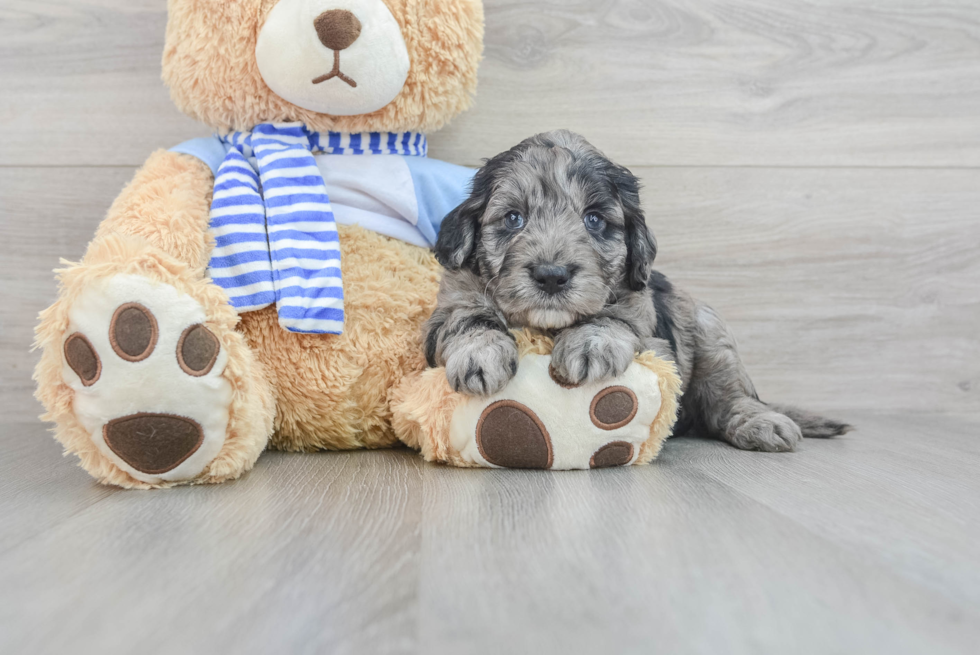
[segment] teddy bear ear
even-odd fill
[[[441,128],[453,118],[471,107],[477,88],[477,71],[483,55],[484,11],[482,0],[468,0],[417,2],[410,0],[394,0],[399,3],[420,5],[418,19],[412,24],[402,23],[411,52],[412,68],[409,74],[409,85],[425,89],[426,102],[431,104],[425,111],[425,125],[421,126],[422,131],[433,131]]]
[[[216,129],[237,128],[236,118],[247,94],[260,98],[269,92],[261,90],[261,82],[254,65],[254,44],[260,3],[256,0],[169,0],[167,29],[162,64],[162,77],[170,90],[172,99],[180,110]]]

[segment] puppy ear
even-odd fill
[[[474,251],[479,238],[480,221],[486,210],[493,191],[493,183],[497,172],[516,156],[515,154],[521,146],[501,153],[486,161],[474,176],[469,197],[446,216],[442,222],[434,249],[435,255],[440,264],[449,270],[457,270],[463,267]]]
[[[434,250],[435,256],[441,265],[450,270],[459,270],[475,249],[479,220],[483,212],[483,205],[472,196],[451,211],[442,221]]]
[[[613,174],[613,181],[617,188],[624,211],[625,223],[625,240],[627,247],[626,276],[628,287],[633,291],[643,290],[647,284],[657,252],[656,242],[646,223],[645,216],[641,207],[639,191],[640,187],[638,179],[626,168],[617,166]]]

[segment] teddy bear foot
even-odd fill
[[[490,465],[507,468],[552,469],[555,459],[554,446],[547,428],[533,411],[525,405],[513,400],[500,400],[489,405],[482,413],[475,428],[473,440],[481,457]],[[578,456],[567,457],[562,468],[603,468],[629,465],[633,462],[647,433],[642,431],[636,447],[629,441],[608,439],[600,435],[593,440],[594,452],[586,460],[584,456],[588,453],[579,448]],[[626,401],[613,408],[627,424],[635,416],[638,407],[635,395],[622,387],[613,387],[614,391],[604,396],[621,395]],[[465,436],[457,440],[464,445],[467,440]],[[613,405],[608,400],[605,405]]]
[[[69,326],[63,342],[63,378],[74,390],[73,411],[102,456],[140,482],[152,487],[192,480],[200,476],[223,449],[228,431],[233,392],[232,385],[223,375],[229,362],[228,354],[202,306],[199,302],[169,285],[134,275],[120,274],[88,286],[69,311]]]
[[[488,398],[471,398],[455,409],[450,428],[450,442],[463,459],[484,466],[513,468],[572,469],[602,468],[629,465],[636,462],[641,446],[650,439],[650,428],[662,406],[658,375],[643,367],[633,363],[624,375],[614,381],[572,387],[555,378],[550,366],[550,356],[532,355],[523,358],[517,375],[502,392]]]
[[[503,390],[489,397],[466,396],[452,391],[443,369],[431,369],[407,378],[396,392],[393,407],[393,429],[404,443],[419,450],[427,460],[458,466],[558,470],[607,468],[649,463],[656,456],[675,422],[680,384],[674,365],[651,352],[641,353],[621,376],[613,380],[573,386],[556,377],[551,367],[551,340],[515,331],[519,349],[523,350],[516,375]]]

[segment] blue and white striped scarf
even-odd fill
[[[238,312],[253,311],[276,303],[280,325],[291,332],[342,334],[344,315],[339,241],[335,220],[322,176],[312,154],[358,155],[383,154],[426,157],[427,144],[424,135],[412,132],[351,134],[310,132],[302,123],[271,123],[257,125],[252,132],[235,132],[219,138],[229,149],[217,172],[210,216],[210,232],[216,243],[209,266],[211,279],[225,290]]]

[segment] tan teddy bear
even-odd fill
[[[113,204],[81,261],[60,271],[60,298],[42,314],[36,341],[44,351],[34,377],[57,439],[102,483],[141,488],[225,481],[249,470],[265,447],[295,451],[387,447],[402,438],[431,459],[462,465],[530,465],[556,469],[597,465],[595,459],[555,460],[557,434],[549,436],[548,457],[530,462],[492,453],[514,448],[501,413],[479,428],[460,417],[473,402],[448,393],[435,371],[426,373],[419,331],[434,305],[441,270],[430,253],[442,216],[464,198],[472,171],[426,158],[425,134],[438,129],[471,104],[482,47],[482,7],[479,0],[171,0],[162,74],[178,107],[215,130],[216,136],[154,153]],[[648,461],[657,448],[632,449],[648,438],[657,444],[668,434],[676,407],[672,368],[653,365],[655,396],[637,411],[646,423],[604,430],[631,430],[629,458],[608,448],[597,464]],[[419,395],[434,387],[443,395],[433,404]],[[455,420],[455,437],[444,426]]]

